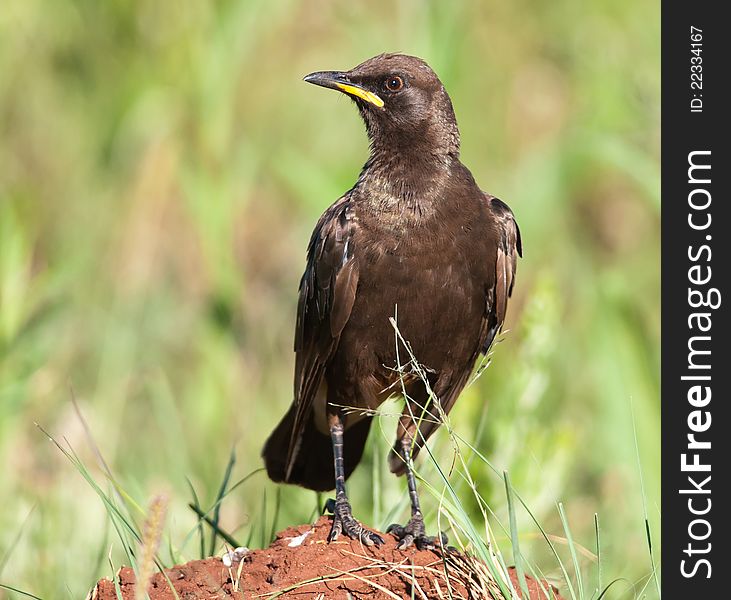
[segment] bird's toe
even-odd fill
[[[385,540],[381,536],[374,532],[367,529],[361,527],[361,531],[359,536],[361,541],[368,546],[374,546],[379,547],[385,543]]]
[[[333,522],[331,531],[328,537],[328,542],[335,541],[341,533],[354,540],[360,540],[365,546],[380,546],[385,543],[384,539],[376,533],[362,526],[360,522],[353,517],[351,508],[349,502],[341,500],[336,500],[333,507]]]
[[[332,525],[330,532],[328,536],[328,542],[332,542],[336,540],[342,532],[342,523],[339,519],[334,519]]]
[[[418,550],[432,549],[438,546],[445,547],[448,542],[447,536],[442,532],[437,536],[426,536],[423,519],[419,517],[414,517],[404,526],[393,524],[387,528],[387,533],[392,533],[399,542],[397,549],[403,550],[415,545]]]

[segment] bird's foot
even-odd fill
[[[329,499],[325,506],[325,510],[333,514],[333,521],[331,530],[328,536],[328,542],[335,541],[342,532],[352,539],[359,540],[367,546],[379,546],[385,543],[382,537],[376,533],[365,528],[353,517],[351,505],[345,497],[334,499]]]
[[[421,514],[417,514],[412,517],[407,524],[403,526],[396,524],[391,525],[386,529],[387,533],[393,533],[399,541],[398,549],[405,549],[415,544],[418,550],[430,549],[439,545],[444,547],[448,544],[448,539],[445,533],[441,532],[439,536],[426,536],[423,518]]]

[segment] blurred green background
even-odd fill
[[[595,551],[593,513],[600,515],[604,579],[626,578],[608,597],[629,597],[641,590],[651,569],[643,519],[645,505],[656,545],[659,521],[659,4],[648,0],[456,2],[240,1],[4,0],[0,9],[0,581],[44,597],[82,597],[98,577],[111,575],[107,554],[123,560],[102,504],[87,483],[33,423],[70,444],[101,482],[103,478],[70,398],[74,394],[102,453],[123,487],[141,504],[161,490],[172,499],[166,533],[183,558],[197,557],[197,543],[181,543],[196,521],[187,507],[190,478],[204,506],[213,502],[232,448],[236,450],[235,480],[260,467],[260,446],[291,400],[296,293],[308,237],[319,214],[353,183],[367,155],[367,140],[357,113],[347,98],[302,83],[302,75],[317,69],[346,69],[382,51],[401,51],[426,58],[450,91],[463,137],[462,158],[482,187],[511,204],[522,230],[525,251],[508,317],[509,330],[484,375],[466,391],[452,416],[457,433],[474,442],[498,469],[509,469],[514,486],[549,532],[563,537],[555,502],[564,501],[576,541]],[[301,523],[313,515],[315,494],[284,487],[276,520],[277,488],[260,473],[235,490],[221,506],[221,525],[246,541],[252,532]],[[356,515],[377,526],[406,515],[403,485],[382,467],[388,442],[376,428],[364,463],[350,481]],[[521,514],[521,547],[550,575],[558,575],[533,524]],[[505,496],[500,479],[475,462],[473,474],[498,517],[505,517]],[[433,445],[449,460],[450,446],[438,435]],[[585,556],[581,564],[588,574],[597,567]],[[426,499],[434,529],[434,500]]]

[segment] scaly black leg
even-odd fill
[[[437,545],[437,539],[441,545],[446,546],[448,537],[442,532],[439,537],[426,535],[423,516],[421,512],[412,465],[411,454],[411,439],[405,435],[401,441],[401,456],[405,462],[407,483],[411,504],[411,518],[405,526],[393,524],[387,528],[387,533],[394,533],[399,541],[398,549],[406,549],[414,543],[419,550],[431,548]]]
[[[374,545],[379,546],[384,543],[383,538],[374,532],[364,528],[352,515],[352,509],[346,494],[343,452],[343,434],[344,428],[342,418],[338,414],[330,416],[329,423],[333,447],[336,497],[334,502],[329,501],[326,506],[333,512],[333,524],[328,538],[329,542],[336,540],[342,532],[352,539],[356,539],[369,546]]]

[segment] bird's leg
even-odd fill
[[[387,533],[394,533],[399,541],[398,549],[404,549],[415,544],[419,550],[435,547],[438,543],[444,546],[447,542],[446,534],[441,533],[439,537],[426,535],[424,521],[419,502],[411,457],[411,449],[412,439],[410,435],[404,435],[401,441],[401,456],[405,463],[407,483],[411,505],[411,518],[407,524],[403,526],[394,523],[388,527]]]
[[[345,483],[345,474],[343,452],[343,439],[344,427],[342,417],[338,414],[329,415],[329,425],[333,447],[336,496],[334,502],[327,502],[333,513],[333,524],[328,538],[329,542],[336,540],[341,532],[353,539],[359,540],[367,546],[375,545],[379,546],[385,542],[379,535],[365,528],[353,517],[351,506],[346,494]]]

